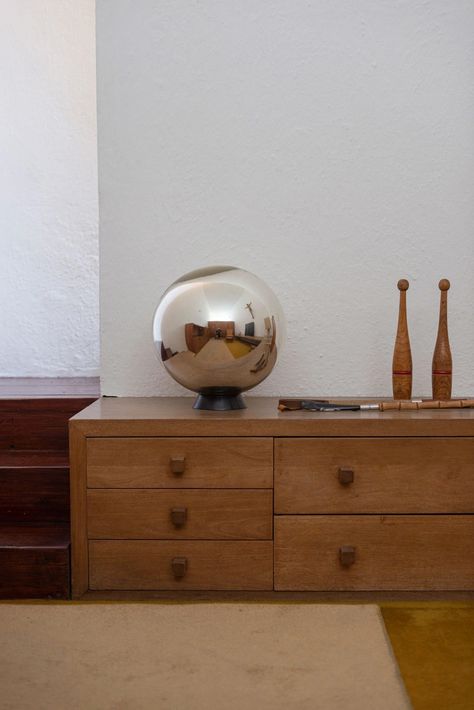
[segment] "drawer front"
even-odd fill
[[[271,490],[199,490],[171,489],[165,490],[133,489],[124,490],[100,489],[89,489],[87,497],[88,525],[88,537],[95,539],[272,539],[273,503]]]
[[[275,520],[275,590],[474,590],[474,516],[460,515],[424,516],[420,515],[358,516],[339,515],[335,516],[278,516]]]
[[[269,438],[195,438],[88,438],[87,443],[87,485],[94,488],[271,488],[273,484],[273,440]]]
[[[90,589],[100,590],[271,590],[273,586],[273,549],[271,541],[163,541],[144,540],[140,541],[91,541],[89,545]]]
[[[474,438],[330,438],[304,439],[280,439],[275,441],[275,513],[474,513]]]

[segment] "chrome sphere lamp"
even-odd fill
[[[194,408],[220,411],[246,408],[241,393],[254,387],[268,376],[275,365],[285,337],[285,327],[282,309],[273,291],[260,278],[245,270],[229,266],[214,266],[188,273],[173,283],[164,293],[155,312],[153,323],[153,337],[158,356],[169,375],[184,387],[198,393]]]

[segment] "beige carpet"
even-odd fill
[[[410,708],[385,632],[379,609],[375,605],[251,604],[138,604],[0,603],[0,706],[2,710],[289,710],[397,710]]]

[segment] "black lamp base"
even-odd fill
[[[218,388],[220,387],[210,387],[201,390],[193,405],[194,409],[214,411],[225,411],[245,409],[246,405],[239,389],[228,387]]]

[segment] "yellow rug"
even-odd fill
[[[0,604],[0,707],[4,710],[405,710],[410,707],[386,634],[379,608],[375,605],[235,604],[93,604],[13,604]]]
[[[251,346],[246,343],[236,340],[226,341],[227,346],[234,357],[235,358],[239,358],[244,356],[250,353],[252,349]]]
[[[474,710],[474,604],[436,603],[422,602],[420,603],[394,603],[381,606],[384,621],[408,692],[415,710]]]

